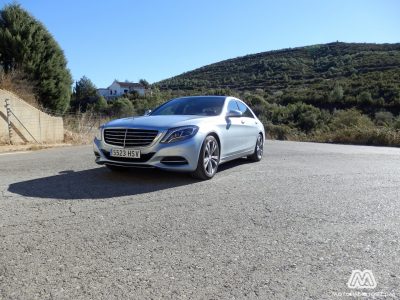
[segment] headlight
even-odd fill
[[[100,127],[97,129],[96,135],[95,133],[95,138],[100,141],[102,140],[102,129],[104,128]]]
[[[193,125],[194,126],[186,126],[173,128],[169,129],[164,137],[161,141],[161,143],[171,143],[180,141],[188,139],[192,137],[197,133],[199,128],[198,127]]]

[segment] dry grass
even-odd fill
[[[0,72],[0,89],[2,89],[13,92],[15,94],[28,103],[37,108],[41,108],[40,107],[39,103],[35,95],[34,88],[34,84],[30,81],[26,79],[26,75],[20,71],[15,70],[8,73]]]
[[[69,130],[64,130],[64,142],[69,144],[80,145],[89,144],[93,141],[94,135],[95,134],[85,133],[79,133],[73,132]]]
[[[335,131],[324,133],[322,133],[311,138],[311,140],[319,142],[324,142],[344,144],[353,144],[366,145],[381,146],[385,146],[400,147],[400,131],[385,127],[374,127],[368,128],[346,128]]]
[[[0,145],[8,145],[10,144],[9,137],[7,136],[2,136],[1,134],[0,139]]]
[[[104,123],[108,121],[108,119],[104,117],[100,116],[92,111],[88,111],[84,113],[72,114],[64,116],[64,142],[74,144],[88,144],[92,142],[95,135],[99,126]]]

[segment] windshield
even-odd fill
[[[180,98],[174,99],[160,106],[153,111],[150,115],[191,115],[214,116],[219,115],[222,111],[223,106],[225,99],[224,97],[188,97],[186,98]]]

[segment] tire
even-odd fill
[[[260,133],[257,138],[256,144],[255,146],[254,153],[247,158],[251,160],[252,161],[257,162],[261,160],[263,156],[264,139],[263,138],[262,134]]]
[[[110,170],[114,172],[123,172],[127,171],[127,168],[125,167],[118,166],[114,165],[110,165],[106,164],[106,167]]]
[[[199,155],[198,164],[196,169],[191,175],[195,178],[203,180],[209,180],[214,176],[217,171],[219,162],[220,155],[220,151],[218,143],[215,137],[210,135],[205,138]]]

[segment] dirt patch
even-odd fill
[[[44,149],[58,147],[62,147],[71,146],[71,144],[65,143],[62,143],[58,144],[37,144],[17,145],[0,145],[0,153],[16,152],[23,151],[31,151]]]
[[[80,132],[75,132],[68,130],[64,130],[64,142],[69,144],[80,145],[89,144],[92,142],[93,142],[94,135],[95,133]]]

